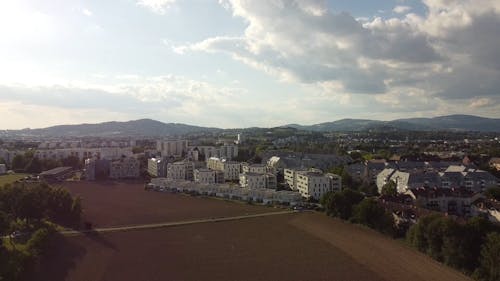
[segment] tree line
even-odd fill
[[[500,226],[491,222],[487,218],[477,217],[471,218],[464,223],[460,223],[450,218],[440,214],[435,214],[419,218],[418,222],[409,228],[405,225],[395,225],[393,215],[382,206],[373,198],[366,197],[360,192],[350,189],[345,189],[339,192],[330,192],[324,195],[320,201],[327,215],[332,216],[355,223],[364,225],[395,238],[405,238],[408,244],[438,261],[455,268],[481,281],[500,281]],[[392,190],[394,186],[388,184],[387,188]]]
[[[72,197],[67,190],[60,187],[52,187],[44,183],[31,183],[18,182],[0,187],[0,236],[5,237],[0,240],[0,280],[18,280],[38,264],[43,255],[58,236],[56,229],[58,225],[75,228],[80,225],[82,209],[80,199]]]
[[[14,157],[11,164],[10,168],[16,172],[34,173],[38,173],[58,167],[63,166],[70,166],[76,169],[82,168],[82,164],[79,158],[75,156],[69,156],[65,158],[59,160],[53,159],[40,159],[34,155],[33,151],[28,151],[23,154],[19,154]]]

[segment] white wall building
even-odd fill
[[[276,189],[277,185],[276,175],[269,173],[259,174],[261,173],[255,173],[247,172],[249,173],[244,173],[240,174],[240,186],[244,188],[263,188]]]
[[[180,157],[184,154],[182,153],[187,153],[188,149],[188,141],[186,140],[158,140],[157,143],[157,151],[159,151],[160,152],[162,157],[169,157],[171,156],[176,157]]]
[[[194,181],[198,183],[207,184],[212,184],[216,183],[216,172],[213,170],[207,168],[203,168],[201,169],[195,169],[194,172]]]
[[[133,178],[138,178],[140,174],[140,163],[136,158],[132,157],[127,157],[129,158],[124,158],[120,160],[112,162],[110,165],[110,173],[109,177],[112,179]]]
[[[241,165],[239,162],[233,161],[227,161],[227,160],[215,157],[210,157],[212,158],[207,159],[207,168],[214,170],[223,171],[225,180],[236,181],[234,180],[239,180],[239,176],[241,171]]]
[[[167,166],[167,177],[168,179],[177,180],[185,180],[192,181],[194,178],[194,163],[189,161],[178,161],[180,162],[168,163]]]
[[[296,188],[302,197],[309,198],[313,198],[319,200],[325,193],[335,191],[341,191],[341,177],[337,175],[333,174],[324,174],[316,172],[298,172],[297,175]]]
[[[148,159],[148,172],[151,176],[158,177],[166,177],[167,169],[167,161],[163,159],[159,158],[150,158],[152,159]]]

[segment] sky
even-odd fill
[[[61,124],[91,123],[149,118],[161,121],[227,128],[258,126],[269,127],[293,123],[312,124],[348,118],[362,118],[384,120],[414,117],[431,117],[452,114],[467,114],[500,118],[500,0],[385,0],[381,1],[341,0],[105,0],[8,0],[0,2],[0,129],[38,128]]]

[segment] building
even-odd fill
[[[216,182],[215,177],[215,171],[212,170],[207,168],[202,168],[204,169],[195,169],[194,172],[194,182],[205,184],[213,184]]]
[[[317,172],[305,171],[307,172],[301,171],[296,174],[296,184],[295,189],[300,193],[302,197],[307,198],[312,198],[318,201],[322,196],[328,192],[340,191],[342,187],[341,184],[341,177],[337,175],[329,173],[328,174],[324,174]]]
[[[109,178],[114,179],[139,178],[140,174],[140,163],[136,158],[132,157],[127,157],[117,161],[111,162],[110,167],[109,174]]]
[[[244,173],[240,174],[239,178],[240,186],[243,188],[252,188],[250,189],[259,188],[263,188],[276,189],[277,185],[277,180],[275,175],[270,173],[258,173],[246,172],[248,173]]]
[[[243,173],[257,173],[262,174],[267,173],[273,171],[265,164],[249,164],[245,162],[243,163],[241,163],[241,169]]]
[[[233,159],[233,158],[238,156],[238,146],[233,144],[225,144],[221,146],[195,146],[190,148],[190,150],[196,150],[200,153],[199,154],[204,156],[204,159],[208,159],[212,157],[228,159]]]
[[[0,175],[2,175],[6,173],[7,171],[6,165],[4,164],[0,164]]]
[[[150,158],[152,159],[148,159],[148,174],[154,177],[166,177],[167,171],[167,162],[165,159],[159,158]]]
[[[71,167],[58,167],[53,169],[45,171],[39,174],[40,179],[44,180],[48,182],[55,182],[62,181],[68,178],[73,175],[73,168]]]
[[[309,170],[302,170],[288,169],[284,169],[284,178],[285,182],[291,189],[296,191],[297,189],[297,177],[298,173],[302,172],[306,172]]]
[[[132,147],[109,147],[87,148],[78,147],[76,148],[70,148],[40,149],[35,152],[35,156],[40,159],[50,159],[59,160],[70,157],[75,157],[82,161],[89,158],[105,159],[112,160],[117,160],[123,157],[132,157],[133,153],[132,151]]]
[[[233,161],[227,161],[227,160],[215,157],[212,157],[207,160],[207,168],[214,170],[223,171],[225,180],[231,181],[235,181],[239,180],[239,175],[241,172],[241,165],[239,162]]]
[[[96,178],[96,159],[92,158],[91,158],[84,160],[84,171],[85,179],[87,180],[94,181]]]
[[[157,143],[157,151],[159,151],[160,152],[162,157],[181,157],[188,152],[188,141],[186,140],[158,140]]]
[[[190,181],[194,180],[194,163],[190,161],[178,161],[180,162],[168,163],[167,166],[167,178],[173,180],[186,180]]]
[[[451,215],[464,216],[472,216],[471,207],[473,202],[483,197],[480,193],[473,192],[464,188],[439,188],[422,187],[410,189],[407,193],[416,201],[417,206],[440,212],[446,213]]]

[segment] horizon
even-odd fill
[[[217,1],[171,0],[71,1],[57,0],[48,2],[22,0],[0,2],[0,116],[0,128],[11,130],[27,128],[43,128],[65,124],[95,123],[143,119],[144,115],[154,120],[216,128],[275,127],[290,124],[310,125],[344,119],[363,119],[387,121],[405,118],[421,118],[460,114],[500,119],[500,2],[492,0],[473,1],[413,0],[354,1],[326,0],[288,1],[253,1],[223,0]]]
[[[387,120],[374,119],[352,118],[344,118],[328,121],[324,121],[316,123],[311,124],[295,123],[288,123],[270,127],[253,126],[237,127],[228,127],[206,126],[191,123],[175,122],[167,122],[150,118],[145,117],[143,118],[120,121],[118,120],[111,120],[93,123],[89,122],[77,123],[71,123],[57,124],[44,127],[28,127],[16,129],[8,129],[0,128],[0,130],[33,130],[44,129],[52,127],[63,126],[95,125],[106,123],[119,122],[123,123],[128,122],[132,122],[136,121],[145,120],[160,122],[164,124],[175,124],[191,126],[200,127],[220,129],[225,130],[240,129],[257,128],[261,129],[283,127],[293,125],[306,126],[310,126],[327,123],[331,123],[340,121],[345,120],[360,120],[375,121],[388,122],[405,119],[412,119],[412,117],[406,118],[402,118]],[[494,119],[498,119],[500,118],[495,118],[476,115],[462,114],[451,114],[449,115],[444,115],[429,117],[416,117],[419,118],[424,118],[429,119],[442,117],[457,116],[463,116]]]

